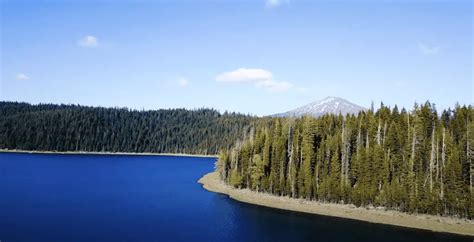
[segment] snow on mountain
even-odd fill
[[[340,114],[344,115],[349,114],[357,114],[361,111],[366,110],[365,108],[344,99],[336,97],[327,97],[323,99],[295,109],[287,112],[273,115],[273,116],[278,117],[299,117],[307,115],[318,117],[328,113],[335,114]]]

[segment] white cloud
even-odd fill
[[[94,48],[98,46],[99,45],[99,41],[96,37],[89,35],[87,35],[80,39],[77,43],[80,46],[86,48]]]
[[[278,81],[273,78],[273,74],[268,70],[253,68],[239,68],[239,69],[232,71],[219,74],[216,78],[216,82],[231,83],[247,83],[252,84],[256,87],[271,91],[281,92],[282,91],[286,91],[296,86],[290,82],[284,81]]]
[[[439,53],[441,49],[439,46],[429,46],[423,43],[419,43],[418,46],[420,50],[423,54],[430,55],[434,55]]]
[[[187,79],[181,78],[180,79],[179,78],[177,82],[179,86],[179,87],[183,88],[188,87],[190,83]]]
[[[272,91],[280,92],[282,91],[286,91],[295,86],[292,83],[284,81],[266,80],[264,81],[263,81],[255,83],[256,86],[259,87]]]
[[[256,82],[274,79],[272,73],[268,71],[263,69],[249,68],[240,68],[238,69],[233,71],[227,72],[225,72],[221,74],[216,77],[216,81],[221,82]]]
[[[266,0],[266,6],[269,7],[275,7],[280,5],[281,3],[281,1],[279,0]]]
[[[14,77],[18,80],[27,80],[29,79],[29,75],[28,77],[27,75],[23,73],[20,73],[18,74]]]
[[[265,2],[265,6],[269,8],[277,7],[285,3],[287,3],[290,1],[288,0],[266,0]]]

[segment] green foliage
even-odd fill
[[[229,175],[228,173],[230,165],[230,161],[227,153],[225,152],[221,152],[219,155],[219,157],[216,163],[216,167],[219,172],[220,176],[222,180],[227,181],[227,179]]]
[[[230,179],[229,184],[234,187],[241,187],[243,179],[241,175],[238,171],[234,170],[233,170],[230,175]]]
[[[251,173],[252,185],[252,189],[259,191],[262,185],[262,181],[261,180],[264,175],[264,165],[263,160],[262,160],[260,155],[259,154],[255,154],[253,158],[253,163]]]
[[[241,138],[244,131],[255,118],[241,114],[229,113],[221,114],[213,109],[201,109],[193,110],[177,109],[150,111],[142,111],[114,108],[89,107],[73,105],[54,105],[50,104],[30,105],[25,103],[7,102],[0,102],[0,148],[31,150],[60,151],[93,151],[126,152],[181,153],[206,154],[217,154],[221,148],[229,148],[237,139]]]
[[[224,149],[233,154],[228,169],[233,169],[229,183],[234,186],[256,190],[279,195],[339,203],[350,203],[360,206],[380,206],[400,211],[435,214],[463,217],[473,219],[474,213],[472,182],[474,151],[474,127],[473,123],[474,111],[472,106],[466,107],[457,106],[454,110],[443,111],[439,116],[433,105],[428,102],[422,105],[416,104],[413,111],[400,110],[396,107],[391,110],[382,105],[379,110],[363,112],[356,116],[327,115],[317,118],[306,117],[300,118],[263,118],[253,123],[254,135],[247,135],[247,139],[240,141],[231,149]],[[243,169],[247,161],[251,160],[251,169]],[[243,177],[250,177],[250,186],[242,181]]]

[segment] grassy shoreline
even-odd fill
[[[454,218],[420,214],[410,214],[389,210],[371,209],[356,207],[353,205],[333,204],[286,197],[281,197],[264,193],[260,193],[246,189],[235,189],[225,184],[220,180],[217,172],[212,172],[203,176],[198,182],[203,185],[203,188],[209,191],[225,194],[231,198],[242,202],[280,209],[321,215],[338,217],[365,221],[375,223],[385,224],[418,229],[429,230],[437,232],[443,232],[463,235],[474,236],[474,221]]]
[[[11,150],[7,149],[0,149],[0,153],[17,153],[40,154],[52,154],[75,155],[125,155],[148,156],[173,156],[196,157],[200,157],[217,158],[217,155],[202,155],[196,154],[176,153],[150,153],[146,152],[142,153],[124,152],[101,152],[79,151],[48,151],[26,150],[19,150],[15,149]]]

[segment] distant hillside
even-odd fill
[[[142,111],[114,108],[90,107],[74,105],[57,105],[51,104],[31,105],[26,103],[8,102],[0,102],[0,148],[31,150],[58,151],[81,151],[134,152],[211,154],[217,154],[220,149],[230,147],[236,139],[239,139],[255,117],[234,113],[226,113],[222,114],[212,109],[200,109],[196,110],[176,109],[149,111]]]
[[[277,117],[299,117],[307,115],[315,117],[319,117],[326,114],[340,114],[344,115],[349,114],[357,114],[361,111],[367,110],[363,107],[341,98],[335,97],[327,97],[321,100],[316,101],[306,105],[287,112],[273,115]]]

